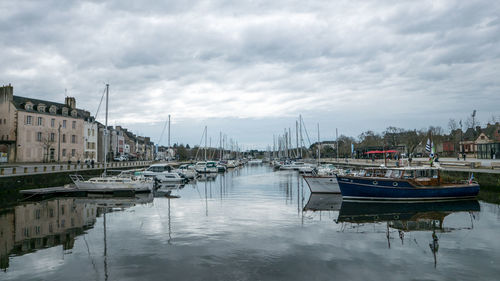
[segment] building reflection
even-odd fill
[[[74,248],[75,238],[94,226],[97,217],[102,215],[104,207],[114,211],[140,204],[148,203],[153,201],[153,195],[149,194],[140,197],[132,198],[61,198],[38,202],[31,202],[16,206],[10,209],[0,210],[0,268],[5,271],[9,266],[9,256],[20,255],[51,247],[62,245],[64,251]]]

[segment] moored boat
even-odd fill
[[[308,176],[304,175],[303,177],[310,189],[311,193],[340,193],[340,189],[335,176]]]
[[[390,201],[421,200],[445,200],[461,198],[471,198],[476,197],[480,189],[479,184],[470,180],[457,183],[449,182],[444,182],[440,175],[440,170],[435,167],[406,167],[404,168],[389,168],[367,169],[355,174],[341,175],[337,175],[337,179],[340,190],[345,200],[386,200]]]

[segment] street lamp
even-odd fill
[[[59,123],[58,130],[58,162],[60,162],[60,154],[61,138],[61,123]]]

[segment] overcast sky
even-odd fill
[[[316,136],[316,123],[320,123],[322,139],[333,138],[337,127],[342,134],[356,136],[367,130],[383,131],[387,127],[421,128],[436,124],[446,129],[449,118],[464,119],[476,108],[478,117],[484,125],[493,116],[500,116],[500,1],[388,1],[257,1],[124,0],[108,1],[43,1],[1,0],[0,5],[0,83],[13,85],[15,95],[63,102],[66,88],[69,95],[76,97],[78,107],[96,113],[105,83],[110,83],[110,124],[120,124],[157,142],[168,114],[172,115],[172,142],[198,144],[205,124],[214,143],[218,141],[219,131],[235,139],[246,148],[264,148],[272,143],[273,135],[281,133],[285,127],[294,127],[296,118],[302,114],[311,138]]]

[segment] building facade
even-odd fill
[[[0,92],[0,118],[2,122],[0,129],[2,151],[7,151],[9,162],[42,162],[65,161],[76,161],[82,159],[84,150],[84,119],[90,117],[89,112],[76,108],[76,101],[74,97],[66,97],[64,104],[13,95],[13,86],[3,86]]]
[[[91,117],[85,120],[84,125],[84,159],[89,161],[91,160],[98,161],[98,128],[97,124],[94,119]]]

